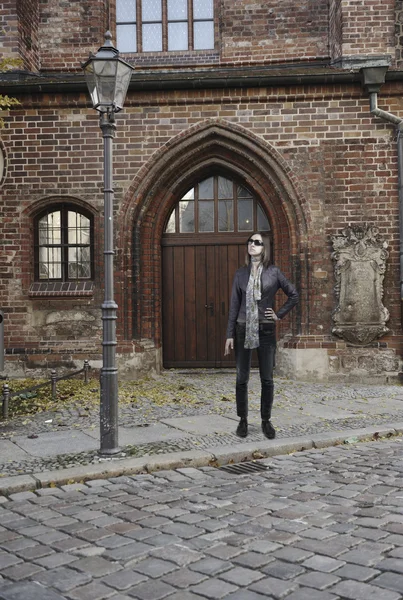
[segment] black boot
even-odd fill
[[[276,434],[275,430],[270,420],[262,420],[262,431],[265,436],[269,439],[274,439]]]
[[[247,436],[248,432],[248,426],[247,419],[245,418],[241,418],[236,430],[236,435],[239,437],[244,438]]]

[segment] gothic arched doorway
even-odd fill
[[[228,314],[228,305],[234,273],[245,261],[245,243],[249,235],[255,231],[270,231],[269,221],[257,199],[249,189],[241,183],[221,174],[214,174],[197,182],[177,202],[168,219],[162,238],[162,293],[163,359],[164,367],[220,367],[233,365],[233,357],[224,357],[223,352]]]

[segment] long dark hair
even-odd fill
[[[248,267],[251,261],[251,257],[248,251],[248,243],[251,238],[255,235],[260,235],[262,239],[263,245],[264,243],[263,249],[262,258],[261,262],[266,269],[270,265],[271,261],[271,255],[270,238],[267,232],[253,232],[248,238],[246,244],[247,246],[245,260],[245,265]]]

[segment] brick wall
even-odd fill
[[[302,0],[296,3],[291,0],[273,0],[250,3],[246,0],[216,0],[215,8],[217,45],[215,51],[186,53],[145,53],[141,55],[132,55],[138,66],[181,65],[185,66],[215,64],[266,63],[320,59],[326,59],[330,55],[335,58],[357,54],[395,54],[395,28],[400,26],[401,12],[394,0],[331,0],[330,6],[326,0]],[[7,41],[3,43],[6,52],[24,57],[27,68],[34,70],[39,67],[43,70],[77,71],[81,62],[86,59],[90,51],[94,51],[103,43],[105,29],[110,28],[116,39],[114,25],[115,3],[104,0],[72,1],[67,3],[60,0],[22,0],[18,4],[18,21],[16,4],[15,0],[4,3],[2,21],[7,27]]]
[[[18,25],[18,32],[20,52],[20,57],[24,60],[24,69],[31,71],[36,71],[40,69],[39,42],[38,38],[39,24],[39,9],[38,0],[34,1],[30,0],[19,0],[17,3]]]
[[[331,38],[330,42],[333,49],[333,54],[336,59],[340,53],[342,56],[381,54],[390,54],[394,61],[396,43],[395,36],[396,4],[395,0],[331,0]],[[339,51],[340,43],[341,36],[341,52]]]
[[[38,39],[39,13],[39,9],[38,0],[8,0],[2,3],[2,9],[0,13],[0,57],[5,58],[20,59],[23,63],[19,68],[31,71],[37,71],[40,67]]]
[[[40,3],[40,40],[41,66],[42,70],[61,71],[79,70],[81,63],[88,58],[89,52],[93,52],[103,43],[105,31],[109,28],[108,17],[108,0],[93,0],[85,2],[81,0],[48,0]]]
[[[17,0],[8,0],[2,3],[2,9],[0,13],[0,27],[2,32],[4,32],[0,37],[0,53],[3,58],[9,57],[12,58],[19,58],[18,20],[17,11]]]
[[[342,47],[343,43],[342,24],[342,0],[330,0],[329,7],[329,40],[330,56],[332,60],[338,60],[342,55],[343,48]]]
[[[269,0],[251,3],[245,0],[225,0],[221,4],[220,15],[221,29],[221,54],[223,62],[255,61],[264,62],[316,59],[328,56],[328,3],[321,0],[302,0],[298,2],[291,0]]]
[[[298,285],[303,299],[298,309],[281,325],[282,331],[303,334],[288,343],[303,347],[341,348],[331,334],[331,314],[336,305],[330,239],[348,224],[376,223],[382,236],[390,243],[384,302],[391,314],[390,332],[378,345],[392,351],[401,347],[399,276],[399,226],[395,132],[393,126],[370,116],[368,100],[359,84],[320,85],[129,92],[124,111],[118,115],[114,153],[116,258],[115,265],[119,352],[141,351],[144,338],[161,347],[161,237],[166,219],[184,186],[193,184],[201,170],[222,165],[245,181],[265,208],[272,224],[276,262]],[[88,106],[88,94],[50,94],[21,95],[22,106],[9,114],[1,137],[7,163],[7,176],[1,192],[0,304],[6,313],[6,348],[25,359],[27,366],[48,366],[58,359],[68,365],[76,356],[99,357],[101,334],[100,316],[103,242],[102,139],[97,116]],[[144,55],[135,58],[137,67],[151,67],[271,64],[304,60],[337,58],[347,55],[392,53],[395,37],[395,20],[400,23],[402,7],[390,0],[346,1],[304,0],[297,3],[288,0],[250,3],[245,0],[223,0],[216,3],[218,40],[216,50],[200,54]],[[90,51],[99,47],[114,7],[105,1],[74,2],[22,0],[17,20],[15,3],[6,3],[2,19],[9,29],[3,51],[24,57],[26,68],[34,69],[38,62],[44,71],[76,71]],[[93,296],[63,298],[51,297],[35,298],[29,293],[33,277],[33,219],[41,208],[64,199],[72,201],[93,212],[95,228],[95,290]],[[397,82],[384,85],[379,100],[379,107],[403,117],[403,85]]]
[[[396,155],[393,126],[370,117],[360,86],[330,87],[234,91],[224,99],[222,90],[183,92],[180,98],[175,93],[130,93],[124,111],[117,118],[117,134],[115,146],[116,222],[117,239],[116,292],[120,309],[118,333],[122,344],[136,329],[138,338],[153,338],[160,344],[160,256],[159,241],[164,221],[176,198],[172,195],[168,203],[161,205],[158,194],[158,181],[153,178],[148,191],[139,184],[147,179],[146,172],[162,171],[174,157],[168,151],[171,144],[194,129],[194,159],[187,146],[186,154],[175,158],[191,176],[201,160],[208,160],[208,153],[198,154],[200,124],[219,122],[223,130],[236,127],[264,144],[278,166],[268,178],[267,186],[262,188],[258,173],[251,175],[255,158],[246,141],[234,144],[231,158],[227,142],[221,146],[231,168],[242,169],[250,187],[261,193],[275,231],[276,262],[291,276],[293,269],[291,255],[302,267],[301,283],[307,302],[301,306],[302,333],[312,336],[330,336],[332,311],[335,307],[334,284],[330,238],[348,224],[377,223],[381,233],[390,243],[390,255],[385,282],[385,304],[390,311],[392,333],[400,335],[398,273],[399,257]],[[94,352],[100,337],[83,332],[81,339],[44,339],[44,329],[35,314],[61,310],[97,310],[100,304],[100,248],[102,244],[102,145],[96,114],[76,107],[77,98],[71,97],[69,107],[63,97],[47,97],[47,109],[36,109],[26,97],[23,109],[11,113],[3,138],[9,165],[8,176],[3,189],[4,218],[0,229],[5,248],[1,266],[1,286],[2,304],[7,314],[6,345],[11,348],[53,346],[65,352],[81,347]],[[32,216],[43,204],[61,194],[92,207],[96,216],[97,245],[96,290],[95,298],[66,300],[48,298],[40,301],[29,297],[29,286],[32,281]],[[381,106],[395,113],[403,113],[402,88],[385,87]],[[132,228],[137,221],[142,230],[137,280],[130,274],[133,266]],[[295,190],[295,199],[290,198],[288,207],[273,186],[276,177]],[[133,296],[141,307],[137,321],[133,322]],[[288,240],[282,233],[288,230]]]
[[[396,38],[395,42],[396,48],[396,64],[398,68],[402,68],[403,54],[403,0],[396,0]]]

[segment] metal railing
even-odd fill
[[[77,371],[58,377],[55,370],[51,370],[50,375],[50,380],[34,386],[13,392],[11,392],[7,383],[3,384],[2,395],[2,419],[8,419],[9,411],[9,400],[13,397],[33,392],[39,389],[51,385],[52,400],[56,400],[57,392],[57,382],[62,380],[71,378],[84,372],[84,381],[86,385],[88,382],[90,366],[88,360],[84,360],[84,364],[83,368]]]

